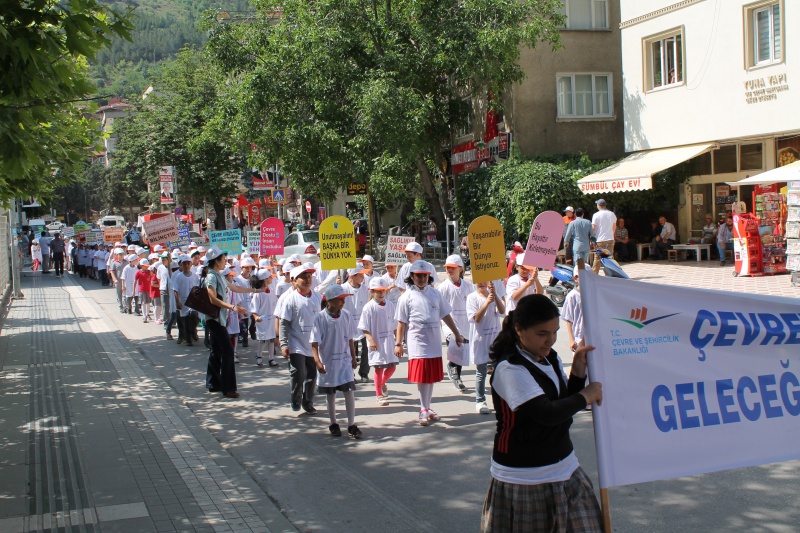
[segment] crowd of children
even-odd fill
[[[486,393],[490,347],[501,328],[502,318],[526,295],[543,292],[536,270],[522,265],[522,253],[516,258],[517,272],[508,279],[474,284],[464,278],[465,266],[460,255],[450,255],[445,262],[446,278],[440,284],[434,266],[423,260],[412,242],[406,251],[408,262],[402,266],[387,264],[382,275],[374,270],[374,258],[365,254],[354,268],[344,271],[323,271],[320,264],[303,263],[298,255],[278,261],[245,253],[235,257],[226,255],[226,267],[219,273],[232,288],[224,305],[239,306],[245,313],[228,313],[224,325],[236,362],[240,364],[239,351],[255,341],[255,365],[281,367],[279,355],[288,362],[291,409],[316,414],[313,401],[317,391],[326,394],[331,434],[341,435],[335,412],[335,395],[340,391],[345,399],[349,435],[360,437],[354,418],[355,382],[368,383],[371,368],[376,402],[382,407],[390,404],[389,383],[401,359],[408,355],[408,381],[417,385],[420,407],[418,422],[425,426],[440,419],[432,407],[433,385],[444,378],[442,346],[447,345],[446,375],[457,391],[468,392],[462,377],[462,367],[475,365],[475,411],[490,414]],[[173,330],[177,325],[177,343],[188,346],[198,343],[204,316],[185,304],[188,297],[207,275],[207,254],[225,254],[191,243],[186,251],[155,246],[152,251],[138,246],[116,243],[110,251],[96,252],[84,274],[93,278],[93,272],[107,272],[116,290],[120,312],[141,316],[143,321],[164,325],[166,340],[174,340]],[[72,267],[79,271],[81,263],[87,264],[88,247],[74,246]],[[205,327],[205,346],[212,346]]]

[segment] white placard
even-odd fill
[[[800,316],[796,299],[685,288],[598,276],[588,272],[582,275],[580,284],[587,344],[597,347],[589,356],[590,377],[603,385],[603,403],[593,410],[601,488],[651,481],[800,458]]]
[[[407,244],[415,241],[415,238],[411,236],[396,236],[392,235],[387,237],[387,242],[385,263],[401,265],[407,263],[407,258],[404,250]]]

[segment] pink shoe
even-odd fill
[[[426,426],[429,424],[428,415],[428,411],[424,409],[420,411],[419,416],[419,422],[420,426]]]
[[[440,419],[439,415],[434,411],[432,409],[428,409],[428,419],[431,421],[439,421]]]

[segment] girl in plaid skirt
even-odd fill
[[[481,531],[486,533],[513,532],[602,532],[601,512],[591,482],[579,465],[569,434],[572,416],[592,402],[601,403],[602,393],[600,382],[586,385],[586,355],[593,347],[580,347],[576,350],[569,379],[565,376],[560,358],[553,349],[559,326],[559,309],[544,295],[530,295],[522,298],[505,319],[502,330],[490,348],[490,357],[496,366],[491,381],[493,401],[498,421],[490,470],[492,478],[483,509]]]

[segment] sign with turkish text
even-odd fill
[[[320,243],[320,254],[321,266],[323,270],[330,270],[354,268],[356,264],[357,250],[353,225],[348,218],[341,216],[333,216],[325,219],[320,225],[319,231]]]
[[[276,255],[281,255],[284,251],[285,228],[282,220],[272,217],[264,220],[260,226],[260,246],[259,255],[263,256]]]
[[[562,216],[554,211],[545,211],[537,216],[532,226],[523,259],[523,266],[536,267],[548,270],[553,268],[560,245],[561,239],[564,232],[564,221]]]
[[[260,255],[260,239],[261,231],[247,231],[246,235],[247,243],[247,249],[248,253],[254,256]]]
[[[274,188],[274,183],[272,177],[272,173],[264,172],[253,171],[253,189],[262,191],[271,190]]]
[[[75,232],[86,231],[89,229],[89,225],[83,222],[78,222],[73,225],[73,228]]]
[[[84,232],[86,244],[93,245],[102,242],[102,234],[98,232],[90,231]]]
[[[578,182],[582,192],[586,194],[601,193],[621,192],[639,190],[648,190],[652,189],[652,177],[640,177],[638,178],[628,178],[599,181],[585,182]]]
[[[105,242],[109,242],[113,243],[118,242],[122,242],[124,238],[124,233],[125,231],[123,227],[103,227],[103,238]]]
[[[473,141],[453,147],[451,154],[451,171],[453,175],[464,173],[478,168],[479,164],[479,158],[478,149]]]
[[[173,241],[167,241],[166,246],[171,249],[176,248],[187,247],[190,243],[190,230],[188,225],[184,225],[179,227],[177,231],[178,235],[177,239]]]
[[[796,459],[800,458],[800,380],[800,317],[796,299],[687,288],[595,275],[589,271],[581,275],[580,285],[586,344],[596,347],[588,358],[591,380],[603,383],[603,403],[592,408],[601,488],[612,487]]]
[[[470,225],[468,231],[468,238],[472,270],[472,282],[476,283],[503,279],[507,276],[506,267],[506,253],[503,228],[497,219],[488,215],[484,215],[475,219]]]
[[[347,195],[363,195],[367,194],[367,185],[358,183],[349,183],[347,186]]]
[[[238,229],[231,229],[229,230],[221,230],[209,232],[210,241],[210,245],[219,247],[224,252],[231,256],[238,255],[242,252],[241,233]]]
[[[64,226],[61,231],[64,238],[67,239],[75,236],[75,230],[73,226]]]
[[[407,263],[407,257],[405,253],[405,247],[411,242],[415,242],[415,237],[411,236],[403,236],[391,235],[387,237],[385,264],[392,264],[401,265]]]
[[[177,240],[178,238],[177,224],[174,215],[170,214],[169,215],[151,219],[143,223],[144,231],[151,246],[158,244],[164,244],[168,241]]]

